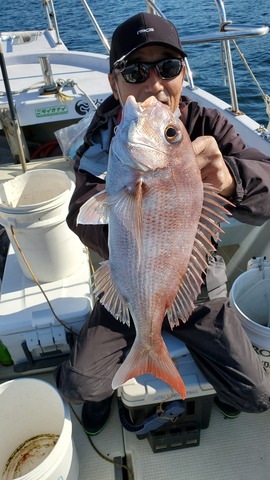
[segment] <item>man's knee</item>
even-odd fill
[[[69,367],[69,361],[66,361],[57,367],[54,373],[54,377],[56,382],[56,386],[63,398],[67,401],[73,403],[82,403],[83,400],[79,391],[77,387],[77,382],[74,382],[72,377],[74,377]]]
[[[66,401],[73,403],[81,403],[93,401],[100,401],[112,395],[113,391],[111,385],[112,381],[111,376],[109,377],[104,376],[101,378],[87,376],[73,369],[69,361],[66,361],[56,369],[55,374],[56,385],[60,393]]]

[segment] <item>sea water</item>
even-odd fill
[[[61,37],[69,49],[105,53],[105,48],[102,44],[80,0],[54,0],[55,8]],[[211,31],[218,31],[219,25],[218,11],[213,0],[186,0],[185,2],[177,0],[156,0],[156,5],[160,8],[167,18],[175,24],[181,36],[192,34],[202,34]],[[188,59],[193,73],[195,85],[207,90],[231,104],[228,83],[224,86],[221,62],[220,42],[216,43],[185,46],[189,55]],[[0,10],[0,31],[46,28],[46,20],[41,0],[10,0],[5,3],[5,8]],[[240,109],[260,123],[266,126],[268,122],[265,106],[260,92],[246,69],[235,48],[232,45],[232,52],[236,67],[235,71],[236,83]],[[95,16],[103,32],[109,41],[116,26],[130,16],[146,9],[144,0],[108,0],[104,2],[100,0],[88,0],[88,4]],[[265,94],[270,95],[270,34],[262,37],[242,39],[236,41]],[[270,25],[269,3],[264,0],[225,0],[227,19],[237,24],[245,24]]]

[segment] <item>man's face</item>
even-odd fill
[[[180,74],[175,78],[168,80],[161,79],[157,74],[156,70],[152,70],[150,76],[145,82],[136,84],[132,83],[127,83],[122,76],[121,73],[116,71],[109,75],[110,84],[115,98],[124,104],[129,95],[133,95],[138,102],[142,102],[151,96],[155,96],[159,101],[169,106],[170,110],[174,113],[178,107],[182,90],[185,68],[183,68]],[[171,58],[180,58],[180,56],[175,50],[157,45],[152,46],[144,47],[131,54],[129,58],[129,64],[139,62],[153,62]]]

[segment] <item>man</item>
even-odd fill
[[[169,21],[151,14],[142,13],[132,17],[118,27],[112,36],[109,79],[113,94],[99,108],[87,132],[84,143],[77,152],[75,165],[76,187],[70,206],[67,222],[71,229],[79,236],[83,243],[107,259],[109,254],[107,225],[76,225],[79,209],[86,200],[104,188],[109,147],[116,125],[121,121],[121,107],[131,93],[140,102],[153,95],[173,112],[178,110],[190,136],[203,181],[214,185],[222,196],[235,203],[234,216],[245,222],[260,224],[270,217],[270,159],[253,149],[247,149],[230,123],[218,111],[202,108],[181,95],[185,71],[184,60],[186,56],[175,28]],[[226,279],[224,263],[219,256],[215,256],[209,264],[205,281],[206,285],[188,322],[174,329],[172,333],[185,342],[198,366],[215,389],[218,396],[217,403],[227,416],[235,417],[240,411],[259,412],[270,407],[270,378],[263,368],[239,322],[231,310],[226,297]],[[57,385],[63,396],[71,402],[83,402],[82,420],[85,431],[91,435],[97,434],[103,427],[110,413],[112,394],[111,382],[125,354],[135,339],[135,329],[122,324],[112,317],[101,304],[97,301],[91,316],[79,335],[69,360],[61,365],[56,372]],[[169,328],[165,318],[163,328]]]

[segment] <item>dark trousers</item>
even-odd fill
[[[207,302],[196,308],[188,321],[171,331],[166,318],[163,326],[186,344],[194,360],[205,376],[215,389],[221,401],[229,404],[242,411],[251,412],[259,412],[264,411],[270,407],[270,376],[264,369],[239,321],[230,307],[226,298],[218,298]],[[120,323],[97,301],[88,321],[82,329],[77,339],[69,360],[58,367],[55,374],[58,389],[66,400],[76,403],[91,401],[100,401],[112,395],[113,391],[111,386],[112,380],[127,351],[131,346],[135,337],[135,330],[133,324],[129,327]]]

